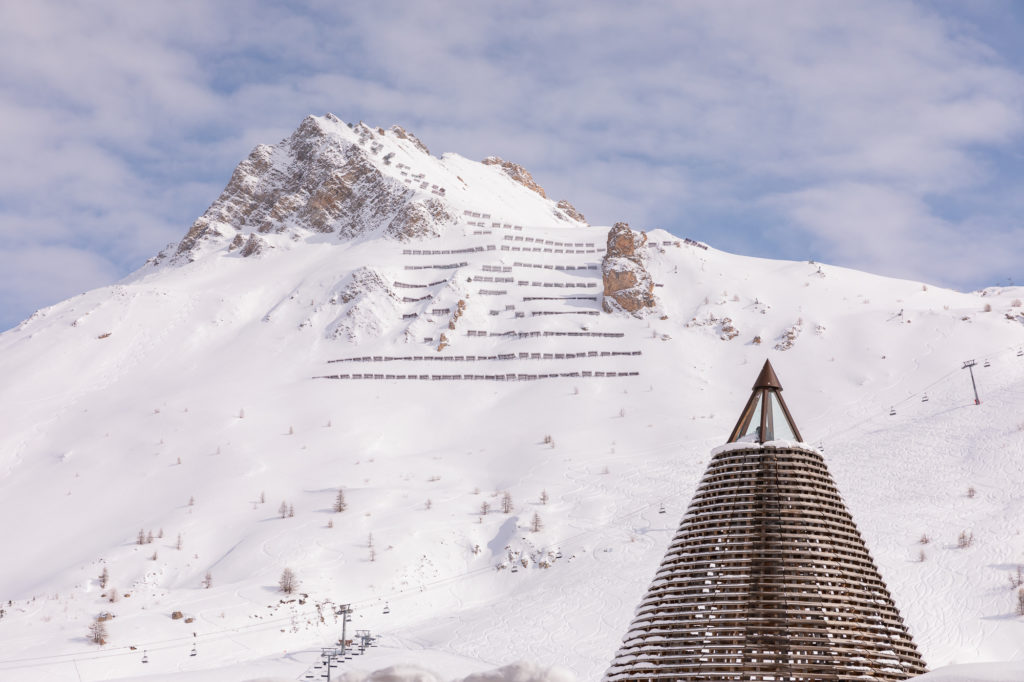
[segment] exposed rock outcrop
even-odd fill
[[[413,134],[407,131],[399,125],[392,125],[391,129],[400,139],[407,139],[413,143],[416,147],[426,154],[430,155],[429,148]]]
[[[247,257],[260,254],[268,247],[264,239],[255,234],[251,234],[239,253],[243,257]]]
[[[774,349],[781,351],[785,351],[791,349],[795,343],[802,330],[803,329],[799,321],[798,323],[789,327],[782,332],[777,343],[775,344]]]
[[[638,249],[644,246],[647,240],[646,234],[633,232],[627,223],[619,222],[614,225],[609,232],[607,242],[607,251],[602,263],[602,271],[604,287],[603,309],[607,312],[623,310],[638,317],[646,308],[653,308],[656,304],[653,280],[643,264]]]
[[[587,225],[584,215],[580,212],[568,201],[563,199],[557,202],[557,208],[561,213],[571,219]],[[557,216],[561,218],[563,216]]]
[[[395,217],[388,225],[385,233],[400,240],[405,240],[422,237],[437,236],[437,226],[441,224],[448,224],[455,221],[455,216],[448,210],[448,206],[442,201],[435,199],[428,199],[424,201],[408,203],[401,207]]]
[[[325,118],[307,117],[292,135],[275,146],[260,145],[237,167],[222,194],[192,226],[175,250],[174,257],[177,262],[192,261],[204,244],[239,248],[237,235],[262,234],[299,230],[322,233],[335,233],[343,239],[382,228],[388,236],[402,240],[439,234],[442,225],[454,223],[454,218],[441,202],[425,197],[382,173],[373,157],[381,147],[371,139],[380,134],[361,123],[348,129],[338,118],[328,114]],[[413,135],[395,125],[389,133],[424,153],[429,153],[425,145]]]
[[[354,271],[347,282],[331,299],[332,304],[341,306],[340,314],[326,327],[326,338],[359,342],[378,337],[394,324],[393,320],[398,317],[399,298],[378,271],[372,268],[363,267]]]
[[[543,198],[547,198],[546,191],[535,181],[530,173],[520,165],[510,161],[506,161],[496,156],[490,156],[481,161],[485,165],[495,165],[500,167],[502,171],[512,179],[527,188],[537,193]]]

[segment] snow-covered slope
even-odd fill
[[[328,117],[303,123],[317,129],[256,153],[270,164],[260,172],[243,169],[184,241],[124,281],[47,308],[0,337],[0,511],[6,560],[0,575],[0,680],[106,679],[175,673],[174,679],[244,679],[265,670],[296,678],[341,632],[332,604],[351,603],[354,626],[381,636],[362,667],[415,661],[453,677],[523,659],[569,668],[582,679],[596,679],[612,656],[715,447],[725,440],[766,356],[776,367],[795,419],[808,442],[823,446],[827,463],[929,666],[1024,659],[1022,629],[1010,580],[1024,560],[1024,408],[1024,289],[994,289],[968,294],[818,264],[739,257],[652,230],[643,251],[659,305],[643,318],[601,312],[601,260],[608,229],[553,215],[561,209],[496,166],[428,154],[409,137],[348,126]],[[305,138],[317,140],[320,156],[359,157],[359,165],[390,209],[374,216],[350,205],[316,224],[305,209],[333,166],[295,168]],[[402,208],[435,199],[445,217],[420,232],[389,228]],[[104,647],[87,642],[87,625],[104,611],[112,614]],[[283,596],[276,584],[286,566],[301,580],[300,595]],[[976,405],[964,361],[973,358],[981,405]],[[974,534],[970,547],[957,548],[960,532]],[[340,488],[348,509],[331,511]]]

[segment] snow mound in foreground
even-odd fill
[[[576,682],[576,677],[568,670],[557,666],[545,667],[523,661],[492,670],[474,673],[462,679],[452,682]],[[360,671],[345,672],[340,678],[343,682],[442,682],[442,678],[429,670],[413,664],[400,664],[368,673]]]

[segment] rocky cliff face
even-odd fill
[[[397,125],[388,132],[361,124],[348,126],[332,115],[321,118],[308,117],[292,135],[275,146],[259,145],[236,169],[220,197],[198,218],[172,254],[177,262],[193,260],[202,247],[227,245],[238,250],[241,236],[245,241],[239,252],[244,257],[262,252],[262,244],[250,235],[302,230],[317,233],[332,233],[343,239],[371,231],[380,231],[399,240],[440,234],[441,228],[456,221],[453,212],[435,196],[426,196],[380,171],[378,164],[390,165],[388,156],[376,158],[383,148],[382,138],[420,154],[429,154],[424,144]]]
[[[513,162],[504,160],[496,156],[490,156],[481,161],[485,165],[497,166],[510,178],[544,198],[548,198],[545,190],[535,181],[530,173],[522,166]]]
[[[497,166],[511,179],[544,198],[548,198],[546,192],[534,179],[527,169],[516,163],[502,159],[496,156],[489,156],[482,161],[483,165]],[[587,225],[585,218],[569,201],[563,199],[558,202],[552,211],[555,218],[561,221],[573,221]]]
[[[639,317],[645,309],[652,308],[657,304],[653,292],[653,280],[643,264],[638,249],[646,244],[647,238],[645,234],[633,232],[627,223],[617,222],[608,233],[606,254],[602,262],[602,269],[604,288],[603,308],[607,313],[623,310]]]
[[[466,215],[490,214],[494,177],[480,165],[450,154],[436,159],[417,137],[397,125],[388,130],[360,124],[347,124],[330,114],[322,117],[307,117],[293,134],[276,145],[259,145],[237,166],[222,194],[194,223],[179,243],[153,260],[186,263],[219,248],[246,258],[283,245],[283,241],[272,236],[282,233],[297,239],[309,235],[336,235],[340,240],[373,233],[400,240],[439,236]],[[515,215],[520,207],[528,208],[522,217],[510,216],[507,204],[502,216],[530,224],[544,224],[554,220],[586,225],[584,216],[567,201],[553,202],[523,166],[490,156],[482,164],[497,167],[504,178],[531,191],[503,193],[511,203]],[[473,188],[473,178],[479,179],[488,178]]]

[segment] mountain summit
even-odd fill
[[[452,153],[435,158],[416,136],[396,125],[387,130],[360,124],[346,124],[332,114],[321,117],[308,116],[292,135],[273,146],[260,144],[236,168],[226,188],[174,248],[160,255],[158,262],[170,257],[176,262],[190,262],[203,253],[223,247],[246,256],[258,254],[270,245],[264,235],[285,233],[295,237],[313,234],[335,234],[340,240],[379,234],[402,241],[439,235],[467,211],[475,213],[480,204],[496,196],[515,206],[515,214],[528,222],[586,224],[583,216],[567,201],[552,202],[524,167],[492,156],[478,164]]]

